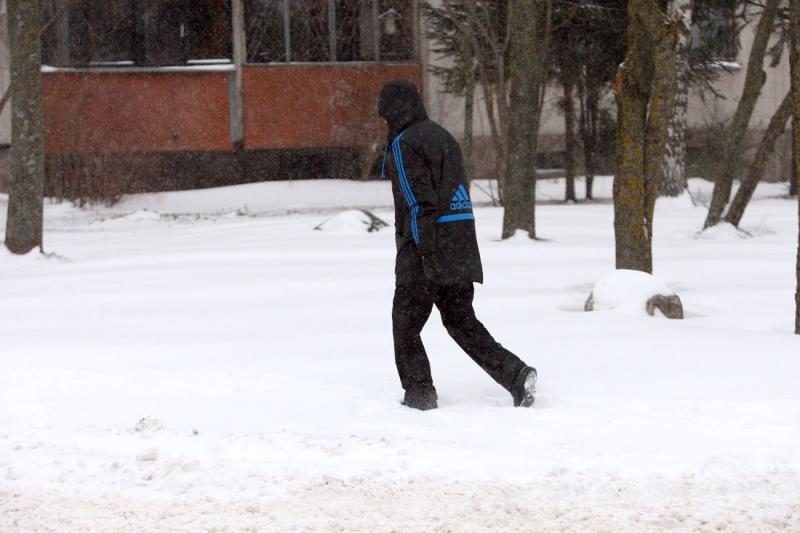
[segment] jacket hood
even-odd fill
[[[381,91],[378,104],[378,114],[386,120],[389,128],[389,136],[390,140],[402,131],[414,123],[427,119],[427,114],[420,96],[415,85],[410,80],[394,80],[386,83]]]

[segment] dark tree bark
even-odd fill
[[[669,140],[669,127],[676,100],[677,80],[677,71],[678,67],[676,54],[680,17],[670,18],[659,10],[656,3],[651,0],[645,21],[648,34],[652,38],[653,56],[653,71],[652,86],[647,119],[647,138],[645,158],[647,215],[647,229],[652,247],[654,213],[656,200],[663,181],[664,162]],[[652,272],[652,250],[650,250],[651,264],[648,272]]]
[[[789,8],[790,24],[790,61],[791,77],[792,111],[794,124],[800,124],[800,0],[790,0]],[[796,303],[795,318],[795,333],[800,335],[800,195],[798,201],[798,243],[796,263],[796,286],[795,299]],[[794,127],[793,132],[793,162],[800,167],[800,127]]]
[[[472,174],[473,166],[473,141],[474,111],[475,79],[474,64],[465,64],[465,73],[466,84],[464,92],[464,134],[463,153],[466,178],[468,187],[473,178]],[[465,38],[462,44],[464,56],[470,58],[475,57],[470,39]]]
[[[737,227],[740,223],[745,210],[758,184],[762,178],[768,161],[774,152],[778,139],[784,131],[787,123],[792,113],[792,99],[790,91],[784,98],[781,104],[772,117],[757,150],[756,154],[749,168],[746,176],[742,181],[738,190],[723,220]]]
[[[10,183],[5,245],[13,253],[22,254],[42,246],[43,222],[44,158],[41,76],[41,54],[39,0],[7,0],[7,9],[11,62],[11,91],[14,95],[12,102],[12,144],[10,156]]]
[[[474,114],[474,100],[475,86],[474,82],[468,84],[465,91],[464,132],[464,162],[466,178],[468,186],[473,178],[472,174],[473,168],[473,136]]]
[[[518,230],[523,230],[532,238],[536,238],[535,215],[535,189],[537,144],[543,94],[546,79],[547,53],[549,46],[551,11],[550,0],[512,0],[510,4],[509,23],[511,39],[511,88],[509,109],[513,109],[509,116],[508,157],[506,186],[504,192],[504,212],[502,238],[510,238]]]
[[[575,174],[577,146],[576,131],[576,115],[574,97],[575,76],[569,72],[562,73],[562,83],[564,96],[563,101],[563,107],[565,123],[565,152],[564,159],[566,184],[565,195],[565,201],[576,201],[575,180]]]
[[[767,0],[758,23],[755,36],[748,60],[745,81],[740,100],[733,118],[725,133],[725,146],[712,176],[714,187],[711,201],[704,228],[710,227],[720,222],[725,207],[729,202],[734,178],[751,117],[767,76],[763,69],[764,59],[780,2],[780,0]]]
[[[575,106],[575,88],[579,84],[580,68],[575,34],[574,30],[567,29],[554,36],[553,53],[556,59],[558,78],[562,87],[563,95],[561,106],[563,112],[565,135],[564,140],[565,202],[577,202],[575,186],[577,151],[578,147],[577,138],[578,121]]]
[[[590,76],[586,75],[584,82],[580,83],[579,88],[583,94],[581,98],[581,104],[580,127],[584,152],[585,183],[587,200],[593,199],[593,181],[597,171],[596,155],[598,134],[599,106],[600,93]]]
[[[652,268],[649,237],[646,221],[647,217],[644,158],[645,154],[646,120],[650,82],[649,45],[637,11],[646,0],[629,0],[628,5],[627,51],[625,60],[618,70],[615,88],[618,109],[615,175],[613,186],[616,259],[616,268],[650,272]]]
[[[792,157],[789,190],[789,196],[798,196],[798,165],[796,160]],[[794,130],[796,129],[794,120],[792,120],[792,154],[797,150],[796,141],[797,136]]]
[[[675,22],[664,15],[653,0],[629,0],[628,5],[628,47],[625,61],[618,71],[615,87],[618,106],[616,169],[614,183],[616,269],[628,269],[652,272],[652,222],[657,188],[662,174],[665,147],[668,137],[668,126],[675,95],[675,49],[676,39]]]

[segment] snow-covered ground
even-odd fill
[[[501,209],[481,206],[476,213],[487,284],[477,289],[475,310],[497,339],[540,370],[540,394],[533,410],[513,409],[510,397],[486,376],[449,340],[435,313],[424,333],[440,398],[440,409],[423,413],[404,408],[393,362],[390,317],[394,244],[392,229],[374,232],[312,230],[338,207],[379,206],[375,213],[392,222],[387,183],[294,182],[132,197],[112,208],[78,209],[63,203],[46,206],[46,249],[54,255],[16,257],[0,251],[0,531],[800,531],[800,338],[792,335],[797,202],[783,198],[785,185],[762,185],[742,224],[747,234],[723,226],[698,236],[705,212],[687,197],[659,202],[656,217],[655,274],[682,297],[688,319],[676,322],[618,311],[581,311],[593,284],[613,270],[613,211],[609,202],[538,207],[539,242],[520,237],[500,243]],[[539,198],[560,198],[563,184],[542,181]],[[696,201],[708,196],[708,184],[695,179],[691,188]],[[610,180],[599,180],[598,196],[609,198]],[[0,223],[4,226],[5,198],[1,198]]]

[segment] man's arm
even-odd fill
[[[392,145],[394,160],[400,184],[409,212],[411,223],[412,236],[420,255],[425,256],[433,254],[436,249],[435,222],[438,212],[438,197],[433,185],[431,172],[424,160],[415,150],[398,138]]]

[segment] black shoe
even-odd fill
[[[538,375],[536,369],[531,367],[524,367],[520,372],[515,380],[511,391],[514,401],[514,407],[530,407],[534,404],[535,396],[535,387]]]
[[[435,389],[410,389],[405,391],[404,401],[401,404],[408,407],[424,411],[437,408],[437,400],[438,398]]]

